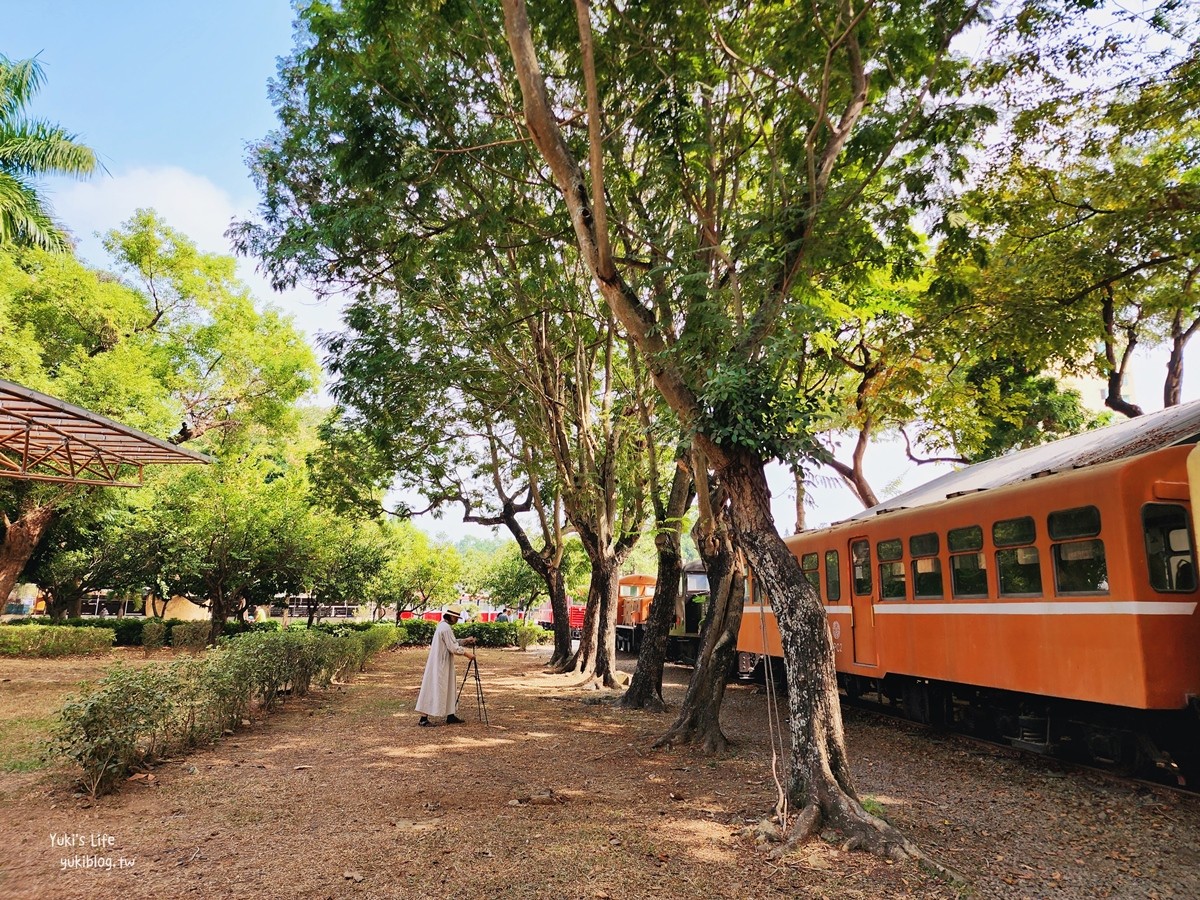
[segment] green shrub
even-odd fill
[[[222,628],[222,637],[232,637],[242,634],[253,632],[277,632],[282,630],[280,621],[268,619],[260,622],[253,621],[227,620]]]
[[[93,797],[115,785],[132,767],[148,763],[168,753],[215,740],[261,710],[269,711],[289,692],[303,695],[313,686],[324,686],[362,667],[373,654],[402,640],[404,630],[387,624],[366,630],[345,629],[340,635],[321,630],[255,631],[222,640],[219,647],[202,656],[182,658],[167,666],[148,666],[136,670],[117,665],[94,688],[80,697],[67,698],[54,731],[52,751],[77,763],[83,771],[82,782]],[[183,642],[204,623],[181,623],[172,630],[174,639]],[[146,622],[152,637],[157,624],[165,632],[165,623]],[[46,629],[71,634],[78,629]]]
[[[0,629],[0,656],[17,657],[55,657],[71,655],[81,655],[110,651],[116,638],[113,629],[96,627],[78,628],[67,628],[44,625],[10,625]]]
[[[438,623],[433,621],[419,618],[411,618],[402,620],[406,635],[406,645],[427,645],[431,643],[434,632]]]
[[[195,653],[202,652],[208,643],[212,627],[211,623],[207,621],[186,621],[177,623],[171,630],[171,645],[176,648]]]
[[[517,646],[523,651],[533,644],[545,643],[553,640],[553,633],[539,625],[521,622],[516,624],[516,634]]]
[[[59,713],[59,719],[52,736],[51,751],[74,761],[83,769],[82,782],[93,798],[100,792],[108,789],[135,765],[153,759],[163,743],[164,727],[171,717],[173,686],[169,670],[163,674],[154,667],[133,670],[118,663],[91,691],[78,698],[70,698]]]
[[[517,646],[517,624],[512,622],[493,623],[477,622],[467,622],[453,626],[455,636],[460,639],[467,637],[475,638],[477,646],[486,647],[498,647]]]
[[[115,646],[140,646],[142,642],[141,633],[145,618],[139,615],[117,617],[75,617],[64,619],[57,619],[46,616],[28,617],[10,620],[8,624],[17,625],[32,624],[82,628],[107,628],[115,631]]]
[[[116,633],[116,646],[136,647],[142,645],[142,636],[144,625],[147,620],[142,616],[133,616],[111,617],[99,620],[103,627],[112,627]]]
[[[165,623],[157,619],[150,619],[145,622],[142,629],[142,644],[147,654],[160,650],[166,645],[167,631]]]

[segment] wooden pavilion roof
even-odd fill
[[[173,444],[45,394],[0,379],[0,477],[77,484],[136,487],[143,483],[143,466],[155,464],[202,464],[214,462],[211,457]]]

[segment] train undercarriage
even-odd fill
[[[839,684],[845,703],[877,710],[921,724],[941,728],[1058,759],[1098,767],[1123,775],[1141,777],[1194,790],[1200,789],[1200,700],[1192,697],[1188,709],[1148,711],[992,689],[893,674],[877,679],[839,672]],[[753,654],[739,654],[737,678],[763,683],[768,675],[766,660]],[[768,672],[777,684],[786,686],[782,661],[774,658]]]

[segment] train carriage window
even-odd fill
[[[1196,588],[1195,560],[1192,537],[1186,507],[1174,504],[1146,504],[1142,511],[1147,563],[1152,587],[1159,592],[1193,592]]]
[[[928,556],[934,556],[939,552],[940,546],[939,536],[936,532],[911,536],[909,540],[909,547],[910,553],[913,557]]]
[[[1107,594],[1109,590],[1104,544],[1100,539],[1057,543],[1052,548],[1054,562],[1056,591],[1060,594]]]
[[[885,600],[903,600],[907,598],[905,565],[902,561],[903,545],[899,538],[877,542],[876,549],[879,560],[880,588],[881,598]]]
[[[938,533],[926,533],[909,537],[909,553],[914,557],[912,564],[913,594],[916,599],[942,598],[944,594],[941,561],[937,556],[940,549],[940,541]]]
[[[993,524],[993,543],[998,547],[1013,546],[1033,543],[1036,538],[1036,527],[1033,517],[1026,516],[1018,518],[998,521]]]
[[[1031,545],[1036,538],[1036,524],[1031,516],[1017,518],[997,521],[992,526],[993,542],[997,547],[1010,548],[997,550],[996,555],[998,584],[1000,595],[1037,596],[1042,595],[1042,582],[1038,549]]]
[[[952,592],[955,598],[987,597],[988,591],[984,553],[975,553],[951,555]]]
[[[905,566],[902,561],[879,563],[881,591],[881,599],[886,600],[903,600],[907,598]]]
[[[902,542],[898,539],[892,539],[878,542],[876,548],[878,557],[880,561],[893,561],[901,559],[902,555]]]
[[[984,554],[980,552],[957,553],[953,551],[981,551],[983,544],[983,534],[981,526],[975,525],[950,530],[947,534],[947,545],[952,554],[950,559],[951,565],[951,579],[953,596],[957,598],[985,597],[989,595]]]
[[[983,546],[982,527],[975,525],[950,530],[947,535],[948,549],[953,552],[977,550],[981,550]]]
[[[801,569],[806,579],[815,589],[819,591],[819,557],[817,553],[802,554],[801,561]]]
[[[938,557],[934,556],[912,560],[914,598],[919,599],[941,599],[943,595],[943,585],[941,561]]]
[[[869,595],[872,590],[872,581],[870,551],[869,541],[864,540],[851,542],[853,589],[856,595]]]
[[[1041,596],[1042,592],[1042,584],[1038,548],[1031,546],[1011,548],[996,551],[998,583],[1001,595]]]
[[[1094,505],[1066,510],[1061,510],[1050,513],[1048,517],[1048,531],[1052,540],[1061,540],[1076,538],[1091,537],[1099,535],[1101,528],[1100,512]]]
[[[827,600],[832,603],[840,600],[840,583],[839,552],[835,550],[829,550],[825,554],[826,592]]]

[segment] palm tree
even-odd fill
[[[36,59],[12,61],[0,54],[0,246],[11,244],[34,246],[49,250],[64,251],[71,247],[68,238],[52,219],[47,205],[34,188],[32,179],[47,174],[86,176],[101,168],[93,150],[77,142],[74,136],[55,124],[25,117],[23,110],[45,80],[42,69]]]

